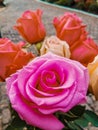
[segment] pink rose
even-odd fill
[[[31,11],[29,10],[25,11],[22,15],[17,21],[17,25],[13,27],[20,33],[20,34],[25,40],[31,44],[42,41],[45,37],[46,33],[44,26],[41,19],[42,11],[39,9],[35,11]]]
[[[87,35],[87,33],[85,29],[85,25],[83,25],[82,21],[76,14],[67,12],[67,14],[66,12],[63,16],[59,17],[55,17],[53,21],[54,26],[56,30],[57,37],[61,39],[62,40],[66,41],[70,46],[74,44],[74,42],[75,42],[81,39],[84,40],[86,39]]]
[[[54,115],[54,113],[59,111],[66,112],[70,110],[73,107],[80,103],[84,102],[85,100],[88,87],[88,72],[86,68],[78,62],[73,60],[68,59],[60,56],[58,56],[52,53],[48,53],[32,60],[29,64],[19,71],[11,76],[11,77],[6,79],[7,86],[7,93],[8,95],[13,108],[14,109],[18,112],[19,116],[29,124],[40,128],[43,130],[60,130],[65,127],[64,126]]]
[[[85,66],[89,65],[87,64],[93,61],[95,56],[98,55],[98,46],[94,41],[93,39],[89,37],[90,38],[88,38],[84,41],[79,41],[73,44],[75,45],[71,46],[70,51],[71,49],[71,59],[76,60],[80,62]]]

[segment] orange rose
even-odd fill
[[[68,13],[66,13],[62,16],[59,18],[55,17],[53,21],[54,26],[56,30],[57,36],[58,37],[62,40],[66,41],[70,46],[74,44],[74,42],[75,42],[81,39],[81,40],[85,40],[87,36],[87,32],[85,30],[85,25],[82,24],[82,21],[76,14],[67,12]]]
[[[38,9],[39,10],[34,11],[30,11],[30,10],[24,12],[22,16],[17,20],[17,25],[13,27],[20,33],[20,34],[25,40],[31,44],[42,41],[44,38],[46,34],[46,32],[43,24],[41,20],[42,11]]]
[[[90,82],[89,91],[94,94],[96,99],[98,100],[98,55],[97,55],[92,63],[89,63],[87,69],[88,67],[90,78]]]
[[[16,72],[16,70],[20,69],[25,65],[33,58],[35,57],[30,53],[28,53],[22,50],[22,46],[25,44],[22,42],[21,42],[17,44],[15,44],[12,42],[7,38],[1,38],[0,41],[0,81],[4,81],[6,77],[10,76],[11,74]]]
[[[70,58],[70,53],[69,46],[66,42],[61,40],[55,36],[51,36],[51,37],[45,39],[45,40],[42,45],[41,50],[40,49],[41,55],[42,55],[48,52],[51,52],[58,55],[65,57]]]
[[[80,62],[84,65],[87,66],[88,64],[89,63],[93,61],[95,56],[98,55],[98,45],[96,45],[96,44],[92,38],[87,38],[87,40],[83,41],[79,41],[75,43],[74,44],[70,49],[71,51],[71,59],[72,59],[76,60]]]

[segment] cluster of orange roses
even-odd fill
[[[98,51],[98,46],[95,42],[88,34],[86,30],[86,25],[84,25],[82,20],[75,14],[73,13],[67,12],[63,15],[60,17],[55,17],[53,20],[53,24],[56,31],[56,35],[52,36],[46,38],[46,32],[44,24],[43,25],[41,17],[43,12],[39,9],[35,11],[31,11],[29,10],[24,12],[21,17],[17,20],[17,25],[13,27],[20,33],[20,34],[25,40],[27,42],[31,44],[35,44],[35,46],[38,42],[42,41],[40,52],[40,56],[50,51],[58,55],[69,58],[73,60],[77,60],[78,61],[86,67],[87,67],[89,72],[90,76],[89,90],[95,95],[96,99],[98,99]],[[23,48],[25,45],[24,41],[17,44],[14,44],[13,42],[6,38],[1,38],[0,41],[0,58],[1,62],[0,67],[0,81],[4,81],[7,77],[14,73],[19,69],[20,69],[36,56],[31,53],[29,53],[25,50]]]

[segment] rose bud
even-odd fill
[[[29,10],[25,11],[22,15],[17,21],[17,25],[13,27],[20,33],[20,34],[25,40],[31,44],[33,44],[41,41],[45,38],[46,34],[46,32],[43,24],[41,19],[42,11],[39,9],[35,11],[31,11]]]
[[[60,56],[61,56],[65,57],[70,58],[70,53],[69,46],[66,42],[61,40],[55,36],[51,36],[51,37],[46,38],[44,41],[40,50],[41,55],[42,55],[48,52],[51,52]]]
[[[81,39],[84,40],[86,39],[87,35],[87,33],[85,29],[86,26],[83,24],[82,25],[82,21],[76,14],[67,12],[67,14],[66,12],[63,16],[59,17],[55,17],[53,21],[54,26],[56,30],[56,34],[59,39],[60,37],[60,39],[65,41],[71,46],[77,41]]]

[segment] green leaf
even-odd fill
[[[17,113],[14,111],[12,111],[12,115],[13,117],[11,121],[6,129],[7,130],[24,130],[22,129],[27,128],[27,130],[36,130],[35,127],[28,125],[27,125],[25,121],[21,120]]]
[[[40,51],[42,44],[41,42],[37,43],[35,45],[38,51]]]
[[[5,129],[8,130],[23,130],[23,126],[22,128],[16,128],[10,125]]]
[[[69,112],[65,113],[60,113],[62,112],[58,113],[60,116],[60,121],[62,119],[66,119],[67,121],[71,121],[75,120],[79,118],[84,114],[85,110],[85,106],[81,106],[79,105],[75,107],[70,110]]]
[[[16,128],[25,127],[26,125],[26,123],[19,118],[18,119],[17,117],[13,119],[11,125],[15,127]]]
[[[82,130],[84,129],[80,126],[76,124],[75,123],[74,121],[71,121],[67,122],[67,125],[70,130]]]
[[[28,127],[19,127],[17,128],[13,126],[9,125],[5,130],[24,130],[22,129],[26,128]],[[28,130],[29,130],[30,129],[28,129]],[[32,128],[32,130],[33,130],[33,129]]]
[[[40,130],[40,129],[34,126],[33,126],[26,124],[26,122],[22,120],[21,119],[17,113],[17,112],[12,109],[11,106],[9,106],[11,111],[11,118],[12,116],[11,120],[8,125],[6,129],[4,130],[24,130],[22,129],[27,128],[27,130]]]
[[[80,110],[81,114],[77,113],[80,112],[77,110],[78,112],[77,111],[76,113],[76,109],[82,109],[81,108],[79,105],[77,108],[75,108],[66,114],[66,112],[64,116],[63,115],[61,116],[63,121],[62,121],[66,127],[67,124],[67,127],[71,130],[80,130],[86,127],[88,127],[88,125],[90,122],[93,126],[98,127],[98,115],[96,115],[93,111],[87,110],[86,111],[83,107],[82,110]],[[75,118],[76,115],[78,118]],[[80,114],[80,118],[79,116]]]
[[[14,130],[12,126],[10,125],[5,129],[8,130]]]
[[[75,122],[76,124],[82,126],[80,127],[84,127],[84,128],[88,126],[88,125],[90,122],[93,126],[98,127],[98,115],[96,115],[93,111],[87,110],[85,110],[85,112],[82,117],[78,118],[79,119],[74,120],[74,124]]]
[[[27,130],[41,130],[37,128],[36,128],[32,126],[27,125],[26,127],[21,127],[15,128],[17,127],[11,125],[11,124],[4,130],[24,130],[22,129],[27,128]]]
[[[71,109],[71,112],[75,115],[79,117],[83,115],[85,111],[85,106],[78,105],[76,106],[75,107]]]
[[[77,119],[73,122],[76,122],[74,123],[84,128],[88,126],[89,121],[84,117],[83,116],[81,117],[78,119]]]
[[[94,111],[86,110],[84,114],[84,116],[88,121],[92,123],[93,126],[98,127],[98,115],[93,112]]]

